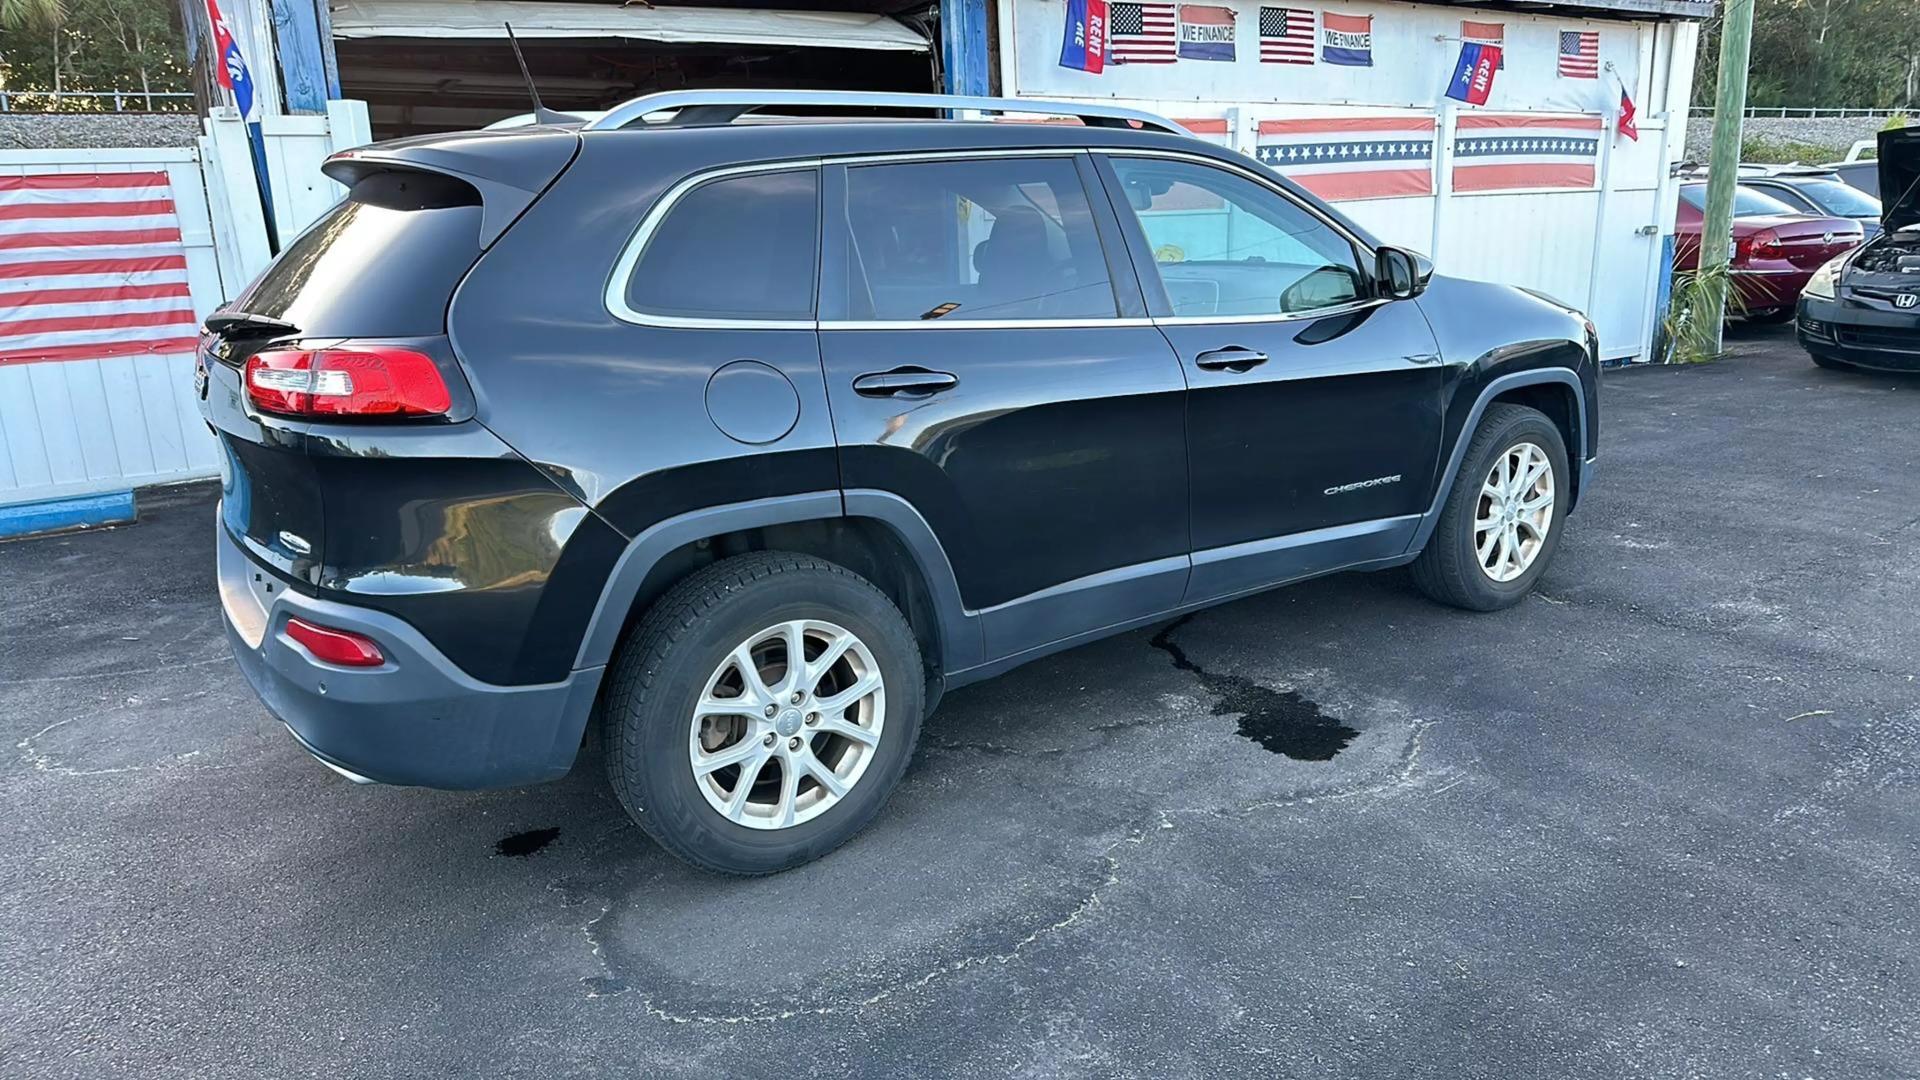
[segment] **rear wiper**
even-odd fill
[[[241,312],[215,312],[207,317],[203,324],[206,330],[212,333],[231,336],[237,334],[264,335],[297,334],[300,328],[283,320],[253,313]]]

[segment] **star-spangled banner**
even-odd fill
[[[1551,116],[1475,113],[1457,118],[1453,150],[1452,189],[1456,192],[1482,192],[1557,188],[1582,189],[1595,187],[1604,119],[1596,115]]]
[[[1434,192],[1433,170],[1436,123],[1434,116],[1377,116],[1264,120],[1258,126],[1255,157],[1324,200],[1339,201],[1378,198],[1431,196]]]

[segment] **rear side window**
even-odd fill
[[[702,184],[676,201],[646,240],[624,296],[634,312],[675,317],[750,320],[804,320],[813,317],[817,262],[819,209],[817,171],[809,169],[739,175]]]
[[[371,174],[354,185],[347,197],[293,242],[236,303],[237,310],[283,319],[310,336],[409,336],[443,333],[446,312],[453,290],[478,257],[482,208],[479,193],[462,181],[432,173],[396,170]]]
[[[847,170],[846,221],[850,236],[849,313],[854,320],[963,322],[972,320],[1107,319],[1117,316],[1114,294],[1086,195],[1071,158],[1012,157],[860,166]]]

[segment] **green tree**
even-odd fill
[[[1808,107],[1909,108],[1920,104],[1920,3],[1913,0],[1756,0],[1748,105],[1756,107]],[[1695,76],[1695,102],[1711,102],[1718,52],[1717,19],[1705,26]]]
[[[34,92],[65,91],[178,92],[188,88],[188,69],[181,34],[174,21],[174,6],[167,0],[0,0],[0,85],[32,106]],[[103,103],[48,98],[46,107],[103,108]]]

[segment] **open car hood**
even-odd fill
[[[1883,131],[1878,134],[1878,169],[1881,198],[1883,202],[1882,222],[1886,230],[1891,231],[1920,224],[1920,125],[1903,129]]]

